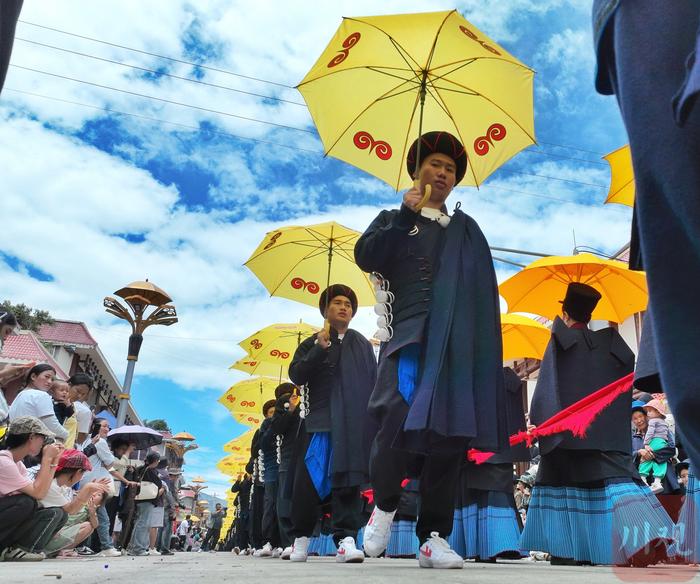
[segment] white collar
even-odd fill
[[[420,212],[422,216],[439,223],[441,227],[446,228],[449,224],[451,218],[440,210],[426,207],[423,207]]]

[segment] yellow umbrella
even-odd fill
[[[223,458],[216,464],[216,468],[223,473],[232,476],[244,471],[247,463],[248,459],[243,460],[239,458],[232,458],[233,454]]]
[[[276,363],[254,360],[249,356],[240,359],[230,366],[231,369],[242,371],[251,375],[257,375],[273,377],[279,382],[283,379],[288,377],[288,362]]]
[[[609,163],[611,171],[611,181],[608,194],[605,203],[617,203],[632,207],[634,205],[635,193],[635,183],[630,146],[626,145],[602,157]]]
[[[412,182],[405,168],[407,150],[417,137],[427,131],[447,131],[460,138],[467,151],[468,169],[462,185],[478,185],[500,166],[524,148],[534,143],[533,82],[534,72],[462,17],[456,10],[442,12],[344,18],[338,30],[316,63],[298,86],[315,122],[326,153],[351,164],[385,181],[397,190],[410,186]]]
[[[375,304],[374,290],[367,275],[356,264],[354,258],[354,247],[360,233],[333,222],[307,226],[288,226],[269,232],[245,264],[255,274],[272,296],[287,298],[307,305],[318,307],[320,295],[329,283],[339,283],[347,285],[355,291],[360,306],[370,306]]]
[[[217,401],[223,405],[232,412],[249,413],[260,414],[263,403],[274,396],[274,390],[278,385],[278,381],[274,379],[262,377],[256,377],[239,382],[231,386]]]
[[[200,476],[198,476],[193,479],[189,482],[200,484],[206,483],[206,480]]]
[[[187,432],[181,432],[172,436],[172,439],[183,441],[194,441],[196,438],[191,434]]]
[[[503,343],[503,361],[509,361],[515,359],[533,358],[541,360],[550,338],[550,329],[529,317],[513,314],[501,314],[501,327]]]
[[[251,448],[252,440],[255,430],[250,430],[226,443],[223,447],[223,450],[234,454],[249,453]]]
[[[264,418],[262,413],[258,414],[254,414],[232,413],[235,420],[239,423],[247,426],[251,428],[258,428],[262,422]]]
[[[251,359],[261,362],[266,362],[278,365],[283,364],[287,370],[297,348],[301,342],[319,330],[319,329],[300,321],[299,323],[281,324],[274,324],[258,331],[241,342],[240,346],[249,353]]]
[[[536,314],[552,319],[561,313],[562,306],[559,301],[563,300],[568,284],[572,282],[580,282],[591,286],[601,293],[602,297],[593,313],[592,318],[620,323],[633,314],[646,309],[648,298],[645,272],[629,270],[627,264],[619,261],[603,259],[588,253],[582,253],[574,256],[553,256],[535,261],[501,284],[499,288],[500,293],[507,303],[509,312],[524,312]]]

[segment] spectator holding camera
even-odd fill
[[[67,513],[60,507],[38,509],[38,501],[46,496],[50,488],[63,446],[52,442],[55,436],[38,417],[21,416],[13,419],[0,447],[0,561],[39,561],[44,559],[43,550],[54,535],[66,523]],[[40,465],[35,480],[30,479],[22,460],[27,456],[40,457]]]

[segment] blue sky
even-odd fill
[[[226,479],[214,469],[224,443],[242,430],[215,399],[243,375],[227,369],[244,352],[235,344],[266,324],[302,319],[318,324],[317,311],[269,296],[242,265],[267,231],[283,224],[305,224],[333,220],[362,231],[380,209],[394,206],[400,198],[386,185],[335,159],[325,158],[309,115],[294,87],[313,64],[345,16],[377,14],[376,1],[335,2],[321,8],[305,1],[263,2],[163,0],[117,1],[66,0],[59,5],[25,0],[12,64],[94,83],[88,85],[11,66],[0,104],[0,158],[5,226],[0,235],[0,271],[4,297],[51,311],[56,317],[86,321],[120,378],[124,373],[127,329],[102,311],[101,298],[131,281],[148,277],[172,295],[181,319],[176,326],[148,330],[134,381],[134,403],[143,418],[166,418],[173,429],[193,432],[202,448],[188,455],[188,475],[202,474],[212,481],[212,491],[225,489]],[[575,242],[613,253],[628,241],[629,209],[603,205],[610,174],[599,157],[627,142],[614,99],[597,95],[593,88],[594,61],[587,1],[575,0],[467,0],[456,4],[466,18],[537,72],[535,83],[536,132],[539,145],[517,155],[479,188],[458,188],[451,197],[480,223],[492,245],[561,254],[571,253]],[[381,2],[382,14],[444,10],[456,6],[428,1]],[[169,60],[33,26],[30,22],[177,59]],[[375,331],[369,309],[357,315],[356,327],[369,336]],[[32,41],[156,71],[148,72],[27,42]],[[515,268],[496,262],[500,280]],[[199,80],[208,86],[167,77],[163,73]],[[167,103],[184,103],[229,115]],[[198,62],[211,68],[196,68],[180,61]],[[129,94],[97,86],[124,88]],[[505,256],[521,263],[529,258]]]

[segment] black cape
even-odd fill
[[[290,378],[296,385],[306,385],[309,393],[310,409],[313,416],[314,391],[328,393],[330,400],[330,428],[332,447],[332,471],[334,487],[360,485],[368,480],[370,438],[375,434],[367,413],[367,407],[376,379],[377,366],[372,345],[366,338],[356,331],[348,329],[340,345],[336,339],[327,351],[315,343],[316,335],[309,337],[299,345],[289,368]],[[306,418],[306,432],[325,431],[329,429],[314,429]],[[337,362],[333,363],[328,360],[339,347]]]
[[[552,325],[552,335],[544,355],[530,409],[530,422],[538,425],[563,409],[631,372],[634,367],[634,354],[616,330],[610,327],[598,330],[568,328],[558,316]],[[584,438],[576,438],[569,432],[539,439],[541,455],[545,455],[555,449],[613,451],[629,453],[631,449],[630,415],[631,403],[631,392],[626,392],[618,398],[601,413],[590,426]]]
[[[472,218],[458,210],[453,215],[447,228],[439,271],[435,279],[435,291],[424,342],[419,378],[404,426],[404,436],[397,443],[412,451],[460,450],[468,446],[484,450],[499,451],[508,444],[504,416],[504,391],[502,367],[502,348],[498,291],[493,262],[488,244],[478,225]]]

